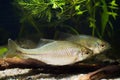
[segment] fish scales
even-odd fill
[[[32,49],[25,49],[18,46],[15,42],[10,39],[8,40],[9,50],[7,54],[15,52],[13,53],[16,53],[16,51],[20,51],[22,53],[18,55],[20,55],[26,57],[35,59],[43,62],[50,65],[66,65],[75,63],[79,61],[81,61],[88,58],[89,57],[93,55],[93,52],[89,49],[85,47],[69,41],[54,41],[46,44],[40,47]],[[10,51],[12,52],[9,52]]]
[[[110,44],[107,42],[98,38],[92,36],[86,35],[74,35],[66,33],[60,33],[59,33],[58,37],[59,35],[59,39],[57,40],[64,40],[73,42],[81,45],[87,48],[88,48],[93,51],[94,54],[98,54],[102,52],[111,48]],[[60,35],[62,34],[62,36]]]

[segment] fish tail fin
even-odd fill
[[[13,41],[14,40],[8,39],[8,47],[9,49],[13,49],[13,50],[17,49],[18,45]]]
[[[13,40],[9,39],[8,40],[8,51],[5,55],[5,57],[12,57],[16,55],[17,55],[16,52],[17,51],[19,47]]]

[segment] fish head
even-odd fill
[[[89,49],[93,51],[94,54],[98,54],[106,50],[111,48],[110,44],[107,42],[98,38],[90,36],[83,35],[83,36],[78,37],[81,39],[76,39],[76,43],[81,44],[83,46],[84,46]]]
[[[93,51],[85,47],[83,47],[82,47],[80,52],[79,50],[79,56],[78,57],[79,61],[81,61],[88,58],[89,56],[90,58],[93,54]]]
[[[111,48],[110,44],[108,42],[98,39],[95,41],[91,44],[90,43],[89,49],[93,50],[94,54],[98,54],[106,50]]]

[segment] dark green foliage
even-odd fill
[[[110,17],[113,17],[115,19],[117,15],[116,11],[115,13],[114,10],[118,9],[118,6],[115,2],[115,0],[110,0],[112,1],[107,2],[104,0],[98,0],[100,1],[94,0],[91,1],[89,0],[87,4],[88,4],[87,9],[88,9],[88,13],[91,15],[88,17],[90,22],[90,27],[92,27],[92,35],[96,34],[95,33],[96,30],[97,32],[99,37],[103,37],[104,35],[104,31],[105,31],[107,27],[110,27],[113,31],[113,26],[110,20]],[[99,26],[100,28],[101,29],[98,28]],[[99,16],[98,18],[96,17]],[[111,33],[110,35],[112,35]],[[110,25],[107,25],[108,24]]]
[[[66,24],[67,28],[69,26],[68,30],[69,29],[74,32],[77,33],[79,33],[80,32],[79,27],[83,27],[88,26],[86,27],[92,28],[92,32],[91,30],[93,36],[96,34],[100,37],[102,38],[104,35],[104,31],[105,33],[106,29],[110,29],[108,32],[109,35],[112,35],[111,31],[113,31],[113,26],[110,18],[116,19],[117,14],[116,10],[118,9],[118,5],[116,4],[116,0],[108,0],[110,1],[102,0],[16,0],[14,1],[15,5],[21,10],[20,16],[21,14],[21,19],[20,21],[23,27],[21,30],[21,34],[23,31],[22,29],[26,26],[26,22],[30,24],[36,29],[39,34],[42,26],[42,29],[44,26],[49,27],[55,27],[63,25],[64,27]],[[84,25],[80,26],[81,24],[79,23],[84,22],[88,24],[89,25]],[[66,21],[72,23],[73,25],[66,23]]]

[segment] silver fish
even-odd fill
[[[50,65],[66,65],[75,63],[83,60],[88,58],[89,57],[93,55],[93,52],[85,47],[79,45],[68,41],[54,41],[46,44],[40,47],[32,49],[25,49],[18,46],[13,40],[9,39],[8,42],[9,50],[7,54],[14,53],[20,52],[19,53],[21,54],[18,54],[28,58],[32,58],[43,62]]]
[[[98,38],[87,35],[75,35],[64,33],[60,33],[58,34],[63,36],[59,36],[59,39],[57,40],[64,40],[71,41],[75,43],[79,44],[87,48],[88,48],[93,51],[94,54],[98,54],[106,50],[111,48],[110,44],[107,42]]]

